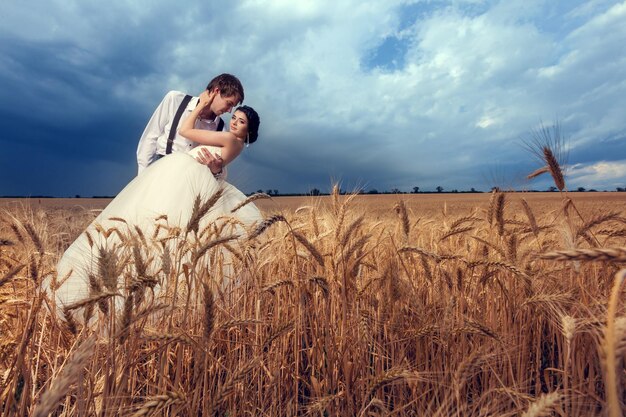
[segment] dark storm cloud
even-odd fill
[[[1,32],[0,53],[0,83],[4,91],[0,98],[0,125],[2,129],[0,144],[3,149],[3,169],[12,179],[2,184],[0,194],[11,195],[19,194],[70,195],[116,194],[135,174],[134,154],[139,136],[152,109],[133,97],[132,91],[119,95],[115,90],[136,78],[145,78],[158,71],[158,38],[151,39],[147,36],[136,36],[124,40],[124,33],[117,33],[119,39],[103,48],[85,48],[73,42],[23,39]],[[90,188],[97,181],[98,173],[90,172],[85,167],[97,167],[107,163],[120,165],[109,182]]]

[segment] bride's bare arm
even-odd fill
[[[223,131],[211,131],[200,129],[196,129],[194,126],[197,119],[201,112],[205,107],[210,106],[217,92],[215,91],[208,94],[207,96],[201,95],[199,103],[192,112],[181,124],[179,130],[179,134],[190,140],[199,144],[223,147],[227,145],[231,141],[236,139],[232,133]]]
[[[241,151],[242,147],[235,135],[230,132],[220,131],[211,131],[194,128],[195,122],[201,112],[205,107],[210,106],[217,92],[210,92],[206,97],[201,95],[199,103],[189,116],[181,124],[179,131],[181,135],[192,141],[202,145],[208,145],[222,148],[222,159],[225,165],[235,159]]]

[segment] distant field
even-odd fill
[[[352,202],[353,209],[367,211],[368,215],[377,218],[383,217],[393,212],[393,206],[400,200],[404,201],[408,209],[418,216],[440,214],[445,209],[448,215],[458,215],[465,214],[473,209],[487,209],[491,193],[462,194],[450,193],[441,194],[407,194],[357,195]],[[102,209],[112,200],[101,198],[48,198],[34,199],[0,199],[0,208],[18,207],[28,203],[32,208],[53,209]],[[613,209],[621,209],[626,206],[626,193],[612,192],[572,192],[567,194],[577,205],[580,210],[591,213],[597,210]],[[330,196],[311,197],[274,197],[270,199],[256,201],[257,205],[264,213],[269,214],[277,212],[292,212],[303,206],[316,206],[323,210],[330,204]],[[520,199],[525,199],[534,209],[542,213],[557,209],[562,205],[563,195],[557,192],[543,192],[539,193],[513,193],[507,194],[507,200],[509,204],[519,204]]]

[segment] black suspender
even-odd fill
[[[178,108],[172,123],[167,142],[166,149],[166,154],[171,154],[172,150],[173,142],[176,135],[177,127],[183,112],[184,112],[188,105],[192,97],[192,96],[186,94]],[[217,128],[217,131],[222,131],[224,127],[224,122],[220,117]]]
[[[178,124],[182,114],[191,100],[192,96],[186,94],[178,108],[172,123],[167,143],[166,148],[166,154],[171,154],[172,150],[173,142],[175,137]]]

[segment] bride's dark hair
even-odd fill
[[[253,108],[246,105],[239,106],[235,111],[239,111],[243,112],[246,116],[248,121],[248,131],[249,139],[245,139],[247,143],[253,143],[257,140],[258,136],[258,131],[260,123],[260,119],[258,114]]]

